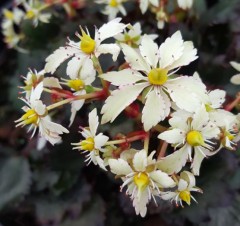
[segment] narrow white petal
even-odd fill
[[[108,162],[112,173],[116,174],[117,175],[127,175],[132,172],[132,170],[128,163],[124,160],[120,158],[118,159],[109,159],[109,161]]]
[[[149,0],[151,4],[157,7],[159,6],[159,0]]]
[[[231,82],[232,83],[236,85],[240,85],[240,74],[235,74],[237,75],[232,76],[230,80]]]
[[[85,61],[85,58],[81,57],[82,58],[76,57],[74,57],[68,62],[66,72],[69,77],[74,80],[75,78],[76,80],[79,76],[80,70],[82,66],[84,61]]]
[[[143,58],[136,50],[129,46],[125,44],[121,44],[122,50],[125,56],[125,60],[129,63],[130,67],[135,70],[139,70],[141,71],[148,72],[150,71],[150,67]]]
[[[94,108],[89,114],[89,124],[90,130],[92,135],[95,136],[97,129],[97,128],[99,124],[99,122],[96,108]]]
[[[240,63],[234,62],[236,61],[231,61],[230,63],[233,68],[240,72]]]
[[[100,156],[96,156],[95,159],[97,163],[97,165],[101,166],[99,167],[106,171],[108,170],[106,168],[103,160]]]
[[[32,103],[36,100],[39,100],[43,91],[43,82],[42,82],[38,84],[34,90],[32,87],[32,90],[30,98],[30,103]]]
[[[167,173],[168,174],[178,173],[186,163],[188,158],[188,152],[187,145],[184,145],[182,148],[170,155],[158,161],[157,166],[159,169]]]
[[[172,64],[167,67],[169,71],[170,70],[171,70],[179,67],[188,65],[189,64],[193,61],[197,59],[198,58],[197,53],[197,49],[195,48],[194,47],[192,42],[191,41],[187,41],[183,43],[183,49],[184,47],[182,54],[179,59],[178,59],[172,63]]]
[[[172,200],[177,194],[174,192],[166,191],[168,192],[162,192],[161,194],[161,198],[164,200]]]
[[[134,197],[133,204],[133,205],[135,208],[136,213],[137,215],[139,214],[142,216],[140,217],[145,217],[147,210],[146,204],[147,205],[149,201],[149,199],[148,190],[146,189],[143,191],[142,191],[140,195],[141,195],[140,198],[138,196]]]
[[[33,102],[35,104],[32,105],[37,114],[41,116],[45,114],[46,112],[46,105],[44,104],[43,103],[41,100],[35,100],[37,101]]]
[[[171,129],[167,131],[163,132],[160,134],[159,134],[158,138],[164,140],[168,143],[172,144],[176,144],[183,143],[183,142],[185,139],[186,133],[180,129],[176,128],[177,129]]]
[[[100,41],[102,41],[106,39],[114,36],[122,32],[127,25],[120,23],[121,19],[122,18],[116,18],[112,20],[105,24],[97,31],[100,39]]]
[[[53,52],[53,54],[52,54],[46,58],[46,63],[45,68],[44,68],[47,73],[49,73],[53,74],[60,64],[69,58],[75,55],[75,54],[80,52],[80,50],[69,46],[65,47],[61,47]]]
[[[211,107],[216,108],[217,108],[221,107],[224,101],[225,101],[226,91],[217,89],[214,90],[210,92],[209,91],[209,96],[211,103]]]
[[[101,151],[102,146],[106,145],[105,144],[109,139],[110,138],[106,136],[101,133],[98,134],[98,135],[94,137],[94,145],[96,149],[100,149]]]
[[[202,161],[204,158],[205,157],[200,151],[196,150],[194,154],[194,158],[192,163],[191,165],[192,171],[194,175],[199,175],[200,171],[200,169]]]
[[[109,121],[111,122],[128,106],[136,99],[141,92],[147,85],[146,83],[141,83],[143,84],[139,84],[127,86],[122,88],[123,89],[114,90],[111,94],[106,100],[101,112],[103,114],[101,123],[103,124]]]
[[[140,8],[143,15],[147,10],[148,6],[149,3],[148,0],[140,0]]]
[[[165,94],[159,90],[160,91],[154,90],[153,90],[149,92],[146,97],[147,98],[142,113],[142,123],[143,121],[145,131],[147,131],[149,130],[159,122],[165,119],[169,113],[170,111],[170,102],[168,98],[164,99],[163,97]]]
[[[204,106],[200,108],[195,112],[195,113],[193,117],[193,119],[191,125],[194,131],[195,130],[199,130],[203,128],[203,126],[204,126],[208,123],[209,119],[209,115],[206,111],[205,107]]]
[[[188,185],[187,181],[186,181],[182,179],[180,179],[178,185],[178,190],[180,191],[187,190],[185,189],[189,186]]]
[[[125,70],[118,71],[114,71],[103,74],[98,77],[100,77],[107,81],[111,82],[113,85],[117,86],[128,85],[133,84],[137,82],[145,79],[147,77],[144,77],[139,73],[131,69],[123,69]]]
[[[163,172],[159,170],[155,170],[157,171],[154,171],[149,174],[152,180],[154,180],[154,182],[156,182],[159,187],[164,188],[168,188],[176,186],[176,184],[172,178],[166,173]]]
[[[146,149],[145,151],[144,149],[140,151],[135,154],[133,160],[133,164],[135,171],[144,172],[146,168],[147,164],[147,154]]]
[[[179,59],[182,55],[184,49],[182,36],[179,30],[170,37],[166,39],[164,43],[162,43],[159,49],[160,59],[160,66],[161,68],[165,68],[170,65],[175,61]]]
[[[158,61],[158,46],[148,35],[144,35],[142,38],[140,47],[139,47],[141,55],[142,55],[149,65],[151,65],[155,69]]]
[[[47,77],[43,79],[43,86],[46,87],[47,87],[62,88],[59,82],[59,79],[57,78],[51,77]]]
[[[118,56],[120,52],[120,47],[116,44],[101,44],[97,49],[95,54],[97,57],[101,55],[102,54],[111,54],[112,56],[113,61],[116,61]]]

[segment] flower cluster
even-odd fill
[[[62,133],[68,133],[67,129],[59,124],[52,122],[51,111],[56,110],[66,104],[71,104],[70,126],[74,123],[74,118],[85,103],[91,102],[94,107],[96,102],[103,103],[101,110],[93,107],[89,114],[88,125],[80,125],[81,130],[79,140],[72,144],[74,149],[86,154],[86,165],[92,163],[106,171],[109,170],[122,180],[121,191],[125,190],[132,200],[136,213],[144,217],[147,212],[148,203],[159,198],[172,201],[177,205],[191,204],[191,200],[196,201],[192,193],[203,191],[196,186],[196,176],[200,176],[202,160],[216,154],[222,149],[235,150],[235,140],[239,130],[240,122],[239,117],[229,111],[234,107],[231,103],[224,110],[223,106],[226,94],[222,89],[208,90],[196,72],[191,76],[178,73],[180,68],[188,65],[199,57],[192,41],[184,41],[180,31],[175,32],[159,45],[155,41],[159,36],[155,34],[143,34],[139,23],[132,25],[123,23],[120,18],[115,18],[99,28],[95,28],[94,36],[80,26],[80,33],[76,33],[76,40],[68,39],[66,45],[60,47],[47,57],[44,69],[40,71],[30,70],[25,79],[25,85],[21,87],[25,96],[22,100],[26,103],[23,116],[16,121],[17,126],[29,125],[33,137],[38,128],[41,137],[53,144],[60,142]],[[99,131],[99,111],[101,115],[101,124],[111,123],[110,126],[114,127],[114,120],[125,112],[138,123],[138,130],[125,134],[105,135]],[[100,60],[106,54],[110,54],[114,63],[121,52],[125,59],[118,68],[114,67],[107,72],[103,71]],[[123,1],[97,1],[108,3],[105,13],[111,12],[110,7],[115,7],[124,14],[122,6]],[[66,75],[60,78],[49,76],[54,73],[67,60]],[[140,6],[143,13],[147,10],[149,5],[158,6],[159,1],[140,1]],[[191,1],[178,1],[178,5],[185,9],[191,7]],[[159,141],[158,148],[149,145],[152,139]],[[136,148],[133,143],[143,141],[142,148]],[[114,17],[117,11],[114,11],[110,18]],[[52,98],[45,98],[48,94]]]

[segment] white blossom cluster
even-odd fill
[[[39,130],[40,138],[55,144],[61,142],[61,134],[70,132],[60,124],[52,122],[51,111],[66,104],[71,104],[70,125],[74,123],[75,116],[85,103],[91,101],[93,107],[95,102],[100,101],[104,104],[101,109],[101,124],[111,123],[114,128],[114,120],[124,111],[134,115],[134,119],[139,121],[142,129],[115,139],[98,132],[99,122],[98,110],[94,107],[89,114],[87,127],[80,125],[81,131],[81,139],[72,144],[74,148],[85,154],[87,164],[93,163],[106,171],[109,170],[122,180],[121,191],[124,190],[130,197],[137,214],[145,217],[147,210],[147,205],[152,199],[155,203],[157,198],[173,201],[177,205],[183,206],[183,201],[190,206],[192,200],[196,201],[191,192],[203,192],[196,185],[195,176],[199,176],[203,159],[219,152],[222,148],[231,150],[235,150],[235,141],[239,132],[240,118],[229,111],[223,109],[226,92],[218,89],[208,90],[196,72],[193,76],[178,74],[179,69],[197,59],[197,50],[194,46],[192,41],[184,41],[180,31],[177,31],[169,37],[159,46],[154,40],[158,37],[155,33],[150,35],[142,34],[140,23],[132,25],[122,23],[120,18],[115,18],[99,28],[95,28],[95,35],[90,34],[88,30],[80,27],[80,33],[76,33],[77,40],[69,39],[65,46],[60,47],[46,58],[45,68],[39,72],[30,70],[25,79],[25,85],[21,87],[25,95],[22,99],[25,103],[23,116],[16,121],[17,126],[29,126],[29,130],[33,130],[32,136]],[[125,62],[115,70],[103,72],[99,58],[103,55],[110,54],[114,63],[121,52],[124,56]],[[58,78],[46,75],[55,73],[58,67],[67,60],[66,77]],[[161,145],[158,150],[152,150],[149,145],[155,133]],[[46,94],[51,94],[52,103],[47,106],[43,101]],[[134,142],[139,140],[143,141],[143,146],[140,150],[134,149]],[[142,5],[150,3],[155,5],[155,1],[141,1]],[[167,122],[171,127],[164,127],[162,122]],[[234,68],[239,69],[237,64],[233,64]],[[141,106],[135,109],[135,104]],[[115,1],[110,1],[113,6]],[[168,150],[166,144],[170,144]]]

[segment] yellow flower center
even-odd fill
[[[235,137],[235,136],[227,131],[225,131],[225,135],[231,142]]]
[[[26,18],[29,19],[31,19],[35,17],[35,14],[33,10],[28,10],[26,14]]]
[[[181,191],[179,194],[180,199],[184,201],[189,205],[190,205],[191,197],[191,195],[189,191],[187,190],[183,190],[185,191]]]
[[[87,138],[87,139],[80,142],[80,148],[83,150],[92,151],[94,148],[94,139],[91,137]]]
[[[80,47],[83,52],[87,54],[89,54],[93,53],[93,52],[95,49],[95,44],[96,44],[95,40],[93,40],[90,36],[86,34],[82,28],[81,27],[82,36],[80,36],[81,42]]]
[[[186,139],[188,144],[190,144],[192,146],[197,146],[204,145],[204,140],[201,133],[198,131],[194,130],[189,132],[188,133]]]
[[[118,5],[118,4],[117,0],[111,0],[109,3],[110,6],[113,7],[117,7]]]
[[[35,124],[37,125],[38,120],[39,116],[38,115],[35,111],[36,110],[31,109],[27,111],[21,118],[23,121],[25,125],[31,124]]]
[[[168,75],[168,71],[166,69],[156,68],[157,69],[152,69],[148,74],[148,79],[151,84],[156,85],[162,85],[166,82],[168,78],[167,73]]]
[[[69,80],[67,83],[69,87],[76,91],[82,90],[84,87],[84,82],[82,80],[78,79],[74,80]]]
[[[3,11],[3,13],[6,19],[7,18],[9,20],[13,20],[14,19],[14,15],[12,11],[11,13],[11,11],[6,9],[6,10]]]
[[[140,191],[142,191],[149,185],[150,181],[148,175],[145,173],[137,173],[136,175],[135,173],[134,179],[134,183],[135,183],[139,190]]]
[[[205,104],[205,108],[207,112],[211,112],[213,109],[209,104]]]

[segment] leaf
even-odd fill
[[[31,180],[31,173],[28,161],[24,158],[20,157],[12,157],[10,158],[4,159],[1,164],[0,175],[0,182],[1,180],[0,189],[0,209],[1,209],[13,202],[18,200],[28,193]]]
[[[104,212],[104,204],[102,200],[98,197],[96,197],[91,201],[91,205],[87,208],[85,210],[80,216],[78,219],[74,220],[67,220],[58,226],[86,226],[84,225],[91,226],[104,226],[104,217],[105,219]]]

